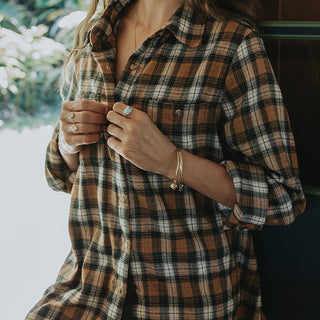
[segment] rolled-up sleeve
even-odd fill
[[[220,131],[225,158],[221,164],[226,168],[234,183],[236,192],[236,205],[231,209],[219,204],[219,209],[222,215],[226,228],[246,228],[254,230],[260,230],[264,224],[275,225],[287,225],[293,222],[297,216],[305,210],[305,199],[298,174],[298,166],[294,139],[289,120],[287,111],[283,103],[282,96],[269,61],[262,41],[259,35],[251,32],[243,40],[235,52],[225,83],[225,89],[222,101],[222,123]]]
[[[52,189],[56,191],[60,191],[68,193],[72,193],[71,192],[75,177],[76,172],[71,172],[68,167],[63,158],[59,150],[58,144],[59,142],[59,122],[55,128],[55,129],[51,140],[47,148],[46,152],[45,171],[46,179],[48,184]]]

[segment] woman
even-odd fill
[[[72,193],[69,226],[72,248],[59,274],[56,283],[47,289],[43,297],[30,312],[26,319],[191,319],[263,319],[257,264],[251,234],[267,224],[289,225],[304,210],[305,200],[299,180],[294,141],[285,107],[261,39],[254,25],[256,1],[180,0],[113,0],[106,4],[102,14],[92,21],[98,1],[92,1],[87,19],[81,25],[72,58],[74,68],[72,84],[67,101],[63,105],[59,124],[47,149],[46,172],[48,183],[55,190]]]

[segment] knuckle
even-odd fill
[[[59,121],[62,122],[64,122],[64,117],[62,112],[59,117]]]
[[[70,109],[71,103],[72,102],[66,102],[62,104],[62,109],[63,111],[68,110]]]
[[[78,106],[80,111],[84,111],[86,110],[86,106],[88,102],[88,100],[80,100]]]
[[[136,123],[133,122],[129,124],[128,127],[128,131],[132,134],[136,133],[137,131],[137,127]]]

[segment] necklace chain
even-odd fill
[[[134,31],[134,39],[135,51],[136,53],[137,47],[137,38],[136,40],[137,37],[136,32],[138,20],[138,17],[135,22]]]
[[[134,37],[135,53],[137,50],[137,26],[139,19],[139,10],[137,7],[137,12],[135,24],[134,29]]]
[[[137,50],[137,25],[139,21],[139,12],[137,9],[137,16],[135,21],[134,30],[134,43],[135,53]],[[162,24],[161,24],[160,27],[164,25]]]

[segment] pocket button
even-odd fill
[[[177,109],[176,111],[175,109],[175,114],[176,118],[180,119],[182,115],[182,110],[181,109]]]
[[[138,67],[137,63],[134,63],[130,65],[130,69],[133,71],[137,69]]]

